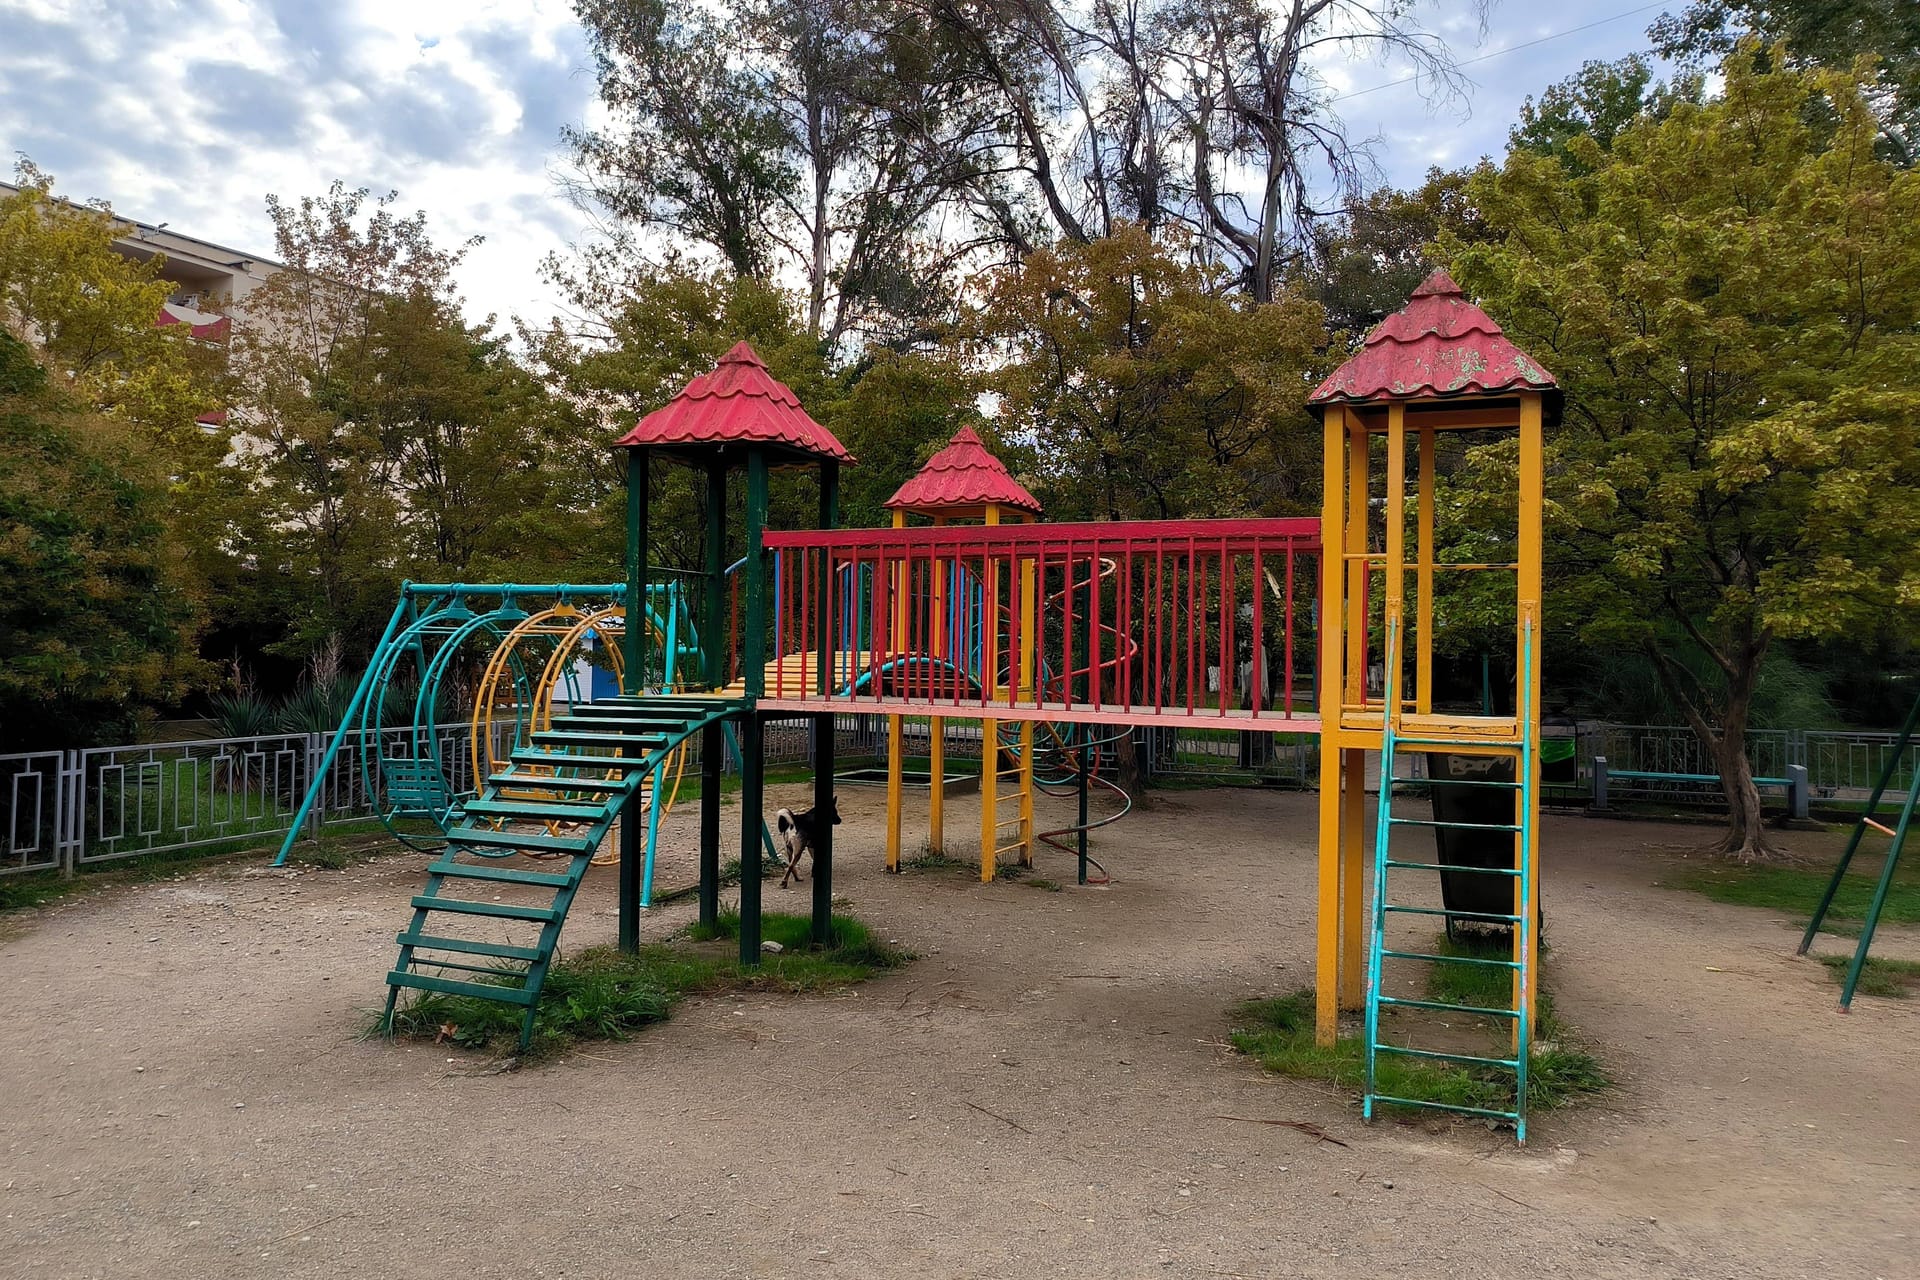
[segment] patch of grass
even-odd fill
[[[1229,1039],[1235,1050],[1257,1059],[1265,1069],[1293,1077],[1326,1080],[1346,1090],[1360,1091],[1365,1083],[1365,1048],[1359,1035],[1342,1035],[1331,1048],[1316,1044],[1314,994],[1304,989],[1289,996],[1246,1002],[1230,1012],[1234,1024]],[[1448,1105],[1497,1110],[1510,1109],[1513,1101],[1513,1074],[1502,1069],[1381,1055],[1376,1057],[1376,1092]],[[1559,1108],[1606,1089],[1611,1083],[1594,1057],[1562,1043],[1544,999],[1535,1050],[1529,1063],[1528,1106],[1530,1114]]]
[[[1052,893],[1058,893],[1063,892],[1063,885],[1053,880],[1042,877],[1035,877],[1021,881],[1030,887]]]
[[[1817,905],[1831,875],[1831,868],[1739,865],[1718,862],[1684,866],[1662,877],[1661,883],[1666,887],[1701,893],[1715,901],[1780,911],[1806,921]],[[1857,858],[1836,894],[1822,931],[1844,936],[1858,935],[1882,867],[1878,859]],[[1882,922],[1920,923],[1920,860],[1906,859],[1897,870],[1880,917]]]
[[[1512,970],[1492,965],[1433,963],[1429,968],[1426,987],[1427,999],[1486,1008],[1512,1008]],[[1505,937],[1475,933],[1463,933],[1457,940],[1441,937],[1432,954],[1479,960],[1511,960],[1512,944]]]
[[[930,871],[977,870],[977,864],[957,859],[940,852],[924,849],[921,853],[911,858],[902,859],[900,866],[902,871]]]
[[[821,991],[847,986],[909,962],[911,953],[876,938],[863,923],[843,916],[833,920],[833,945],[817,950],[810,945],[811,920],[807,917],[772,912],[762,916],[762,938],[781,943],[783,952],[764,954],[760,965],[743,968],[725,944],[738,938],[739,914],[724,911],[715,925],[690,929],[686,941],[653,944],[631,955],[610,947],[593,947],[559,960],[550,970],[537,1008],[529,1058],[561,1052],[582,1040],[624,1040],[639,1029],[669,1017],[674,1006],[689,996],[734,990]],[[461,995],[425,993],[395,1011],[394,1034],[429,1039],[444,1037],[465,1048],[509,1052],[517,1045],[523,1015],[519,1007]],[[376,1016],[368,1034],[383,1030]]]
[[[1869,956],[1862,970],[1855,993],[1882,998],[1905,999],[1920,993],[1920,962]],[[1828,970],[1836,984],[1844,986],[1845,977],[1852,958],[1848,956],[1818,956],[1819,960]]]

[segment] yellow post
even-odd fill
[[[997,720],[983,720],[981,748],[981,880],[988,883],[994,878],[998,840],[998,786],[1000,765]],[[999,695],[998,662],[1002,639],[999,621],[999,575],[990,555],[982,565],[982,635],[980,680],[989,702]],[[999,504],[988,504],[984,511],[984,524],[996,527],[1001,522]]]
[[[886,869],[891,872],[900,871],[902,824],[903,718],[896,715],[888,717],[889,747],[887,798],[887,838]]]
[[[1532,797],[1531,810],[1519,813],[1518,823],[1534,833],[1527,869],[1531,894],[1515,905],[1522,924],[1515,930],[1516,960],[1525,961],[1523,969],[1515,972],[1516,984],[1522,972],[1533,976],[1524,993],[1515,991],[1515,1008],[1524,994],[1530,1021],[1537,1009],[1539,860],[1538,849],[1539,741],[1540,737],[1543,643],[1542,629],[1544,473],[1543,405],[1538,392],[1520,396],[1517,594],[1519,620],[1518,644],[1533,646],[1527,688],[1518,691],[1516,714],[1526,712],[1518,733],[1532,746],[1529,785],[1519,795]]]
[[[1361,747],[1344,750],[1341,864],[1340,947],[1340,1007],[1350,1009],[1361,1007],[1363,1000],[1364,961],[1362,948],[1366,853],[1366,812],[1365,775],[1367,751]]]
[[[888,716],[888,757],[886,869],[890,872],[899,872],[901,859],[904,746],[903,718],[897,715]],[[893,603],[890,613],[892,629],[889,646],[898,650],[900,636],[905,630],[907,585],[904,566],[895,569]],[[896,510],[893,514],[893,528],[905,528],[906,512]]]
[[[1405,454],[1406,436],[1404,403],[1394,402],[1387,407],[1387,446],[1384,513],[1385,525],[1384,565],[1384,621],[1386,632],[1396,635],[1402,648],[1397,652],[1383,654],[1383,662],[1399,664],[1404,653],[1404,627],[1400,624],[1404,614]],[[1396,705],[1384,708],[1392,724],[1398,725],[1406,692],[1404,681],[1399,678],[1403,664],[1385,677],[1384,687],[1395,689]]]
[[[1022,700],[1033,700],[1037,675],[1036,643],[1037,607],[1037,565],[1033,559],[1020,561],[1020,595],[1019,608],[1021,643],[1018,698]],[[1030,720],[1021,721],[1020,739],[1019,786],[1020,790],[1019,821],[1020,865],[1033,866],[1034,824],[1033,813],[1034,723]]]
[[[930,719],[929,772],[929,851],[935,854],[944,854],[944,718],[936,716]],[[946,614],[946,566],[944,561],[935,560],[934,564],[932,641],[931,656],[951,659]],[[939,526],[947,523],[945,516],[934,516],[934,525]]]
[[[1417,585],[1416,712],[1422,715],[1432,714],[1433,675],[1432,671],[1434,599],[1434,502],[1436,433],[1432,428],[1422,426],[1418,436],[1418,498],[1416,563]]]
[[[1319,646],[1315,683],[1321,721],[1319,788],[1318,906],[1316,920],[1316,1042],[1329,1048],[1338,1036],[1338,995],[1342,756],[1338,746],[1344,685],[1342,672],[1345,566],[1343,562],[1346,464],[1343,450],[1347,439],[1344,411],[1330,407],[1323,411],[1323,499]]]
[[[1344,549],[1347,554],[1347,644],[1346,695],[1349,705],[1365,704],[1368,667],[1370,562],[1366,558],[1368,547],[1369,438],[1359,415],[1342,408],[1339,412],[1348,425],[1348,477]],[[1328,542],[1323,528],[1323,544]]]

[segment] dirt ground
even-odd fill
[[[1862,997],[1851,1016],[1779,916],[1654,887],[1675,847],[1700,840],[1701,829],[1552,816],[1544,829],[1550,980],[1564,1015],[1620,1082],[1598,1105],[1537,1119],[1527,1149],[1479,1125],[1362,1124],[1352,1103],[1324,1086],[1271,1077],[1223,1046],[1229,1005],[1311,981],[1314,806],[1305,794],[1182,792],[1100,834],[1113,886],[1048,893],[1025,882],[983,886],[953,872],[883,875],[878,791],[843,791],[837,884],[848,909],[921,954],[913,965],[838,996],[711,998],[635,1038],[509,1074],[442,1047],[360,1040],[420,873],[413,857],[303,874],[232,865],[87,896],[0,924],[0,964],[12,1009],[0,1054],[2,1275],[43,1277],[1452,1276],[1915,1277],[1920,1264],[1920,1009]],[[612,938],[612,869],[598,869],[572,915],[570,946]],[[655,938],[687,922],[684,901],[648,917]],[[1313,1122],[1348,1145],[1327,1143],[1263,1119]],[[769,906],[805,910],[806,894],[768,886]],[[669,843],[687,850],[691,812],[669,819]],[[1068,860],[1045,853],[1039,874],[1070,882]],[[969,802],[956,801],[950,830],[971,831]],[[1912,933],[1888,936],[1888,949],[1920,954]],[[664,863],[663,882],[686,879],[686,857]]]

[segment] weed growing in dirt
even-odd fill
[[[1862,970],[1856,993],[1875,997],[1905,999],[1920,993],[1920,962],[1869,956]],[[1843,985],[1852,957],[1835,955],[1817,957],[1827,968],[1836,984]]]
[[[943,853],[926,849],[916,856],[901,860],[901,871],[927,871],[932,872],[962,870],[978,871],[977,864],[954,858]]]
[[[878,939],[857,919],[835,918],[833,945],[812,950],[808,917],[771,913],[762,916],[762,938],[780,943],[783,951],[764,955],[761,965],[744,969],[726,947],[705,945],[738,938],[738,913],[723,913],[716,925],[690,930],[687,941],[655,944],[630,955],[609,947],[593,947],[559,960],[550,970],[537,1009],[529,1057],[549,1055],[584,1039],[623,1040],[639,1028],[667,1019],[674,1005],[691,995],[733,990],[821,991],[850,985],[910,961],[910,953]],[[518,1043],[522,1014],[518,1007],[459,995],[426,993],[395,1011],[395,1035],[449,1040],[466,1048],[508,1050]],[[376,1016],[368,1034],[383,1030]]]
[[[1770,909],[1794,915],[1802,922],[1809,918],[1831,877],[1831,869],[1703,863],[1680,868],[1662,878],[1665,887],[1699,892],[1718,902]],[[1881,870],[1880,861],[1858,857],[1839,887],[1822,931],[1843,936],[1857,936]],[[1896,872],[1880,918],[1887,922],[1920,923],[1920,864],[1908,858]]]
[[[1309,989],[1285,997],[1251,1001],[1234,1008],[1230,1041],[1236,1050],[1257,1059],[1266,1069],[1294,1077],[1325,1080],[1355,1092],[1365,1085],[1364,1045],[1357,1035],[1342,1035],[1331,1048],[1316,1044],[1314,994]],[[1513,1099],[1512,1074],[1499,1069],[1380,1055],[1376,1060],[1377,1092],[1450,1105],[1495,1110],[1511,1109]],[[1563,1042],[1563,1031],[1543,994],[1534,1052],[1529,1063],[1528,1107],[1535,1112],[1560,1108],[1608,1088],[1611,1083],[1596,1058]],[[1507,1000],[1504,993],[1492,1003],[1496,1008]]]

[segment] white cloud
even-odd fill
[[[400,208],[428,210],[431,230],[444,245],[485,236],[459,275],[470,315],[550,315],[557,303],[536,273],[540,257],[563,246],[582,224],[550,180],[561,126],[581,119],[593,92],[582,33],[563,0],[474,3],[278,0],[178,0],[165,4],[0,0],[0,146],[0,152],[23,152],[56,176],[65,195],[107,198],[124,214],[265,256],[273,251],[264,197],[294,198],[323,191],[332,180],[400,192]]]

